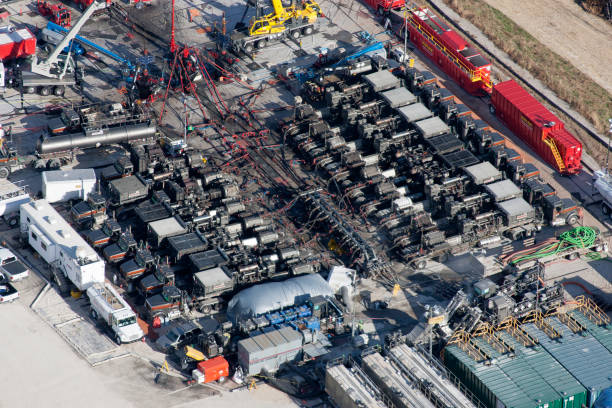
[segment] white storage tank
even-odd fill
[[[50,203],[61,202],[76,199],[86,200],[89,194],[95,192],[97,179],[94,170],[90,168],[88,169],[58,170],[54,171],[46,171],[42,172],[42,188],[43,198]]]

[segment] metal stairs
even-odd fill
[[[547,137],[542,141],[549,146],[552,152],[559,170],[562,174],[565,171],[566,167],[559,151],[554,140],[555,139],[549,138],[551,137]]]

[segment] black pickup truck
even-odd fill
[[[121,234],[117,242],[108,246],[104,248],[103,253],[105,258],[107,262],[113,263],[117,263],[123,260],[130,252],[134,251],[137,247],[137,243],[130,231],[126,231]]]

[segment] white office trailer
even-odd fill
[[[26,189],[11,182],[5,179],[0,179],[0,216],[2,216],[11,228],[17,226],[19,221],[19,216],[18,214],[20,205],[32,201]]]
[[[20,208],[20,225],[22,237],[27,235],[27,240],[31,247],[50,265],[60,271],[81,291],[96,283],[103,283],[105,278],[105,263],[98,255],[85,241],[46,200],[37,200],[26,204],[22,204]]]
[[[94,170],[90,168],[88,169],[58,170],[54,171],[46,171],[42,172],[42,188],[43,198],[50,203],[62,202],[75,199],[79,199],[86,200],[89,194],[95,192],[97,179]]]

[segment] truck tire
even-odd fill
[[[573,252],[569,254],[568,257],[569,260],[574,260],[578,258],[579,258],[579,256],[578,252]]]
[[[244,52],[247,54],[251,54],[253,52],[254,48],[252,43],[248,43],[244,45]]]
[[[121,339],[118,334],[116,335],[115,336],[115,342],[119,345],[123,344],[122,343]]]
[[[0,170],[0,179],[7,179],[10,174],[10,169],[7,167],[1,167]]]
[[[266,47],[267,43],[267,41],[263,39],[256,42],[256,48],[258,49],[262,49]]]
[[[426,260],[419,260],[414,263],[415,268],[419,270],[426,269],[424,268],[428,265],[427,264]]]
[[[295,30],[290,33],[291,37],[295,40],[299,39],[301,36],[300,30]]]
[[[58,85],[53,88],[53,94],[56,96],[63,96],[65,92],[65,87],[62,85]]]
[[[302,29],[302,34],[305,36],[311,35],[313,32],[314,31],[312,26],[308,26]]]
[[[60,160],[56,158],[54,159],[52,159],[47,162],[47,168],[50,170],[56,170],[60,169],[62,164]]]
[[[8,223],[9,227],[13,228],[17,226],[19,223],[19,217],[17,216],[12,216],[12,217],[8,219]]]
[[[199,308],[201,313],[208,315],[209,314],[212,312],[212,308],[211,305],[204,305]]]
[[[578,218],[577,214],[571,214],[567,217],[566,221],[567,225],[573,226],[577,224],[578,222]]]
[[[50,87],[46,86],[41,86],[39,90],[39,94],[42,96],[49,96],[51,92],[51,91]]]
[[[90,314],[93,320],[96,321],[97,321],[99,317],[97,312],[93,308],[90,310]]]
[[[25,92],[28,94],[35,94],[36,92],[36,87],[32,86],[30,86],[25,88]]]
[[[603,214],[605,215],[609,215],[610,213],[610,208],[604,203],[602,203],[601,209]]]

